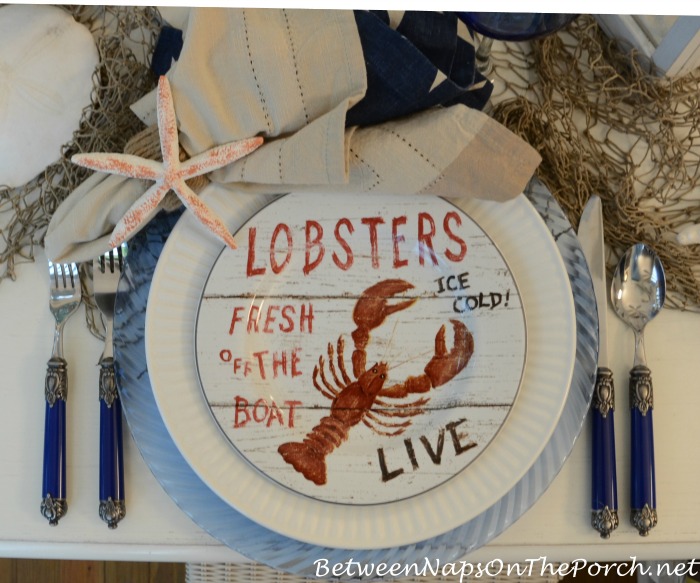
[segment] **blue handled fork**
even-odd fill
[[[100,403],[100,440],[99,515],[107,524],[109,528],[116,528],[126,513],[124,490],[122,430],[122,410],[116,382],[113,351],[112,334],[117,288],[127,250],[126,243],[96,258],[93,262],[93,279],[95,302],[101,314],[105,328],[105,344],[103,353],[100,359],[99,393]]]
[[[82,297],[78,266],[74,263],[59,264],[48,261],[50,293],[49,308],[55,319],[55,328],[52,355],[48,362],[45,380],[45,417],[43,475],[41,513],[48,521],[54,527],[67,511],[66,488],[66,404],[68,380],[67,375],[67,362],[63,355],[63,327],[68,318],[78,309]]]

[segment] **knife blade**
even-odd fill
[[[609,538],[610,534],[619,525],[617,495],[617,481],[615,448],[614,415],[615,400],[613,374],[608,367],[607,342],[607,308],[608,290],[606,278],[603,221],[601,200],[597,195],[593,195],[586,204],[579,223],[578,236],[585,257],[589,267],[598,309],[599,339],[598,368],[591,407],[592,429],[592,487],[591,522],[602,538]]]

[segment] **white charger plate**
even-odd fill
[[[539,181],[534,180],[526,191],[529,199],[545,221],[564,261],[571,283],[577,320],[577,349],[571,384],[563,410],[552,436],[535,463],[504,497],[479,515],[455,529],[416,544],[371,550],[343,549],[311,545],[283,536],[248,519],[214,494],[189,466],[173,442],[162,420],[154,398],[146,362],[144,333],[147,301],[153,274],[164,244],[181,213],[160,215],[134,239],[117,297],[115,315],[115,355],[119,373],[117,379],[127,421],[136,443],[147,464],[165,491],[194,522],[224,544],[250,559],[292,574],[313,578],[316,573],[315,560],[322,556],[332,564],[352,560],[363,564],[423,562],[427,559],[443,563],[457,560],[492,540],[519,519],[540,497],[557,475],[571,452],[589,409],[597,367],[598,332],[595,300],[588,267],[573,229],[556,201]]]
[[[528,340],[527,359],[521,389],[507,421],[485,451],[457,476],[441,485],[410,499],[379,505],[353,506],[330,504],[295,494],[265,477],[235,452],[215,423],[198,385],[194,352],[195,319],[204,283],[222,247],[186,215],[176,226],[160,258],[150,291],[146,327],[146,345],[149,373],[160,412],[176,446],[199,477],[226,502],[256,522],[283,535],[314,544],[363,549],[403,545],[447,532],[476,516],[502,498],[529,469],[546,444],[558,420],[569,386],[574,359],[575,325],[571,291],[562,260],[545,225],[523,196],[505,204],[468,200],[454,201],[492,238],[511,267],[519,287],[526,315]],[[266,202],[257,197],[237,195],[220,186],[211,186],[205,196],[234,232]]]

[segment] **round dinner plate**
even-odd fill
[[[224,249],[216,260],[205,284],[196,321],[196,366],[205,398],[222,432],[241,455],[263,474],[290,490],[318,500],[355,505],[388,503],[418,495],[456,476],[486,449],[508,415],[519,388],[525,364],[526,326],[519,292],[509,265],[483,230],[462,210],[441,198],[368,196],[347,198],[288,194],[254,214],[239,231],[240,249]]]
[[[351,560],[367,563],[382,561],[408,564],[428,560],[445,562],[458,560],[468,553],[486,544],[512,525],[537,501],[559,472],[570,453],[579,434],[590,404],[596,370],[598,338],[596,308],[591,279],[583,253],[569,222],[546,188],[535,179],[525,193],[545,221],[564,261],[571,284],[577,319],[575,365],[570,387],[562,414],[550,439],[535,463],[503,498],[473,519],[442,535],[410,545],[370,550],[342,549],[311,545],[281,535],[250,520],[220,499],[191,469],[173,442],[160,416],[153,394],[146,362],[144,337],[146,306],[153,274],[163,246],[181,213],[161,214],[132,240],[129,258],[120,282],[116,303],[114,339],[119,388],[129,428],[143,458],[164,490],[196,524],[221,542],[249,559],[292,574],[308,577],[316,576],[318,558],[325,558],[332,564]]]
[[[526,361],[517,395],[505,421],[481,453],[469,463],[440,484],[383,504],[334,504],[280,485],[240,454],[219,427],[202,390],[197,373],[195,342],[196,319],[205,285],[223,246],[187,214],[178,222],[162,252],[151,286],[146,322],[146,351],[150,377],[159,410],[172,438],[191,468],[221,499],[256,522],[283,535],[317,545],[362,549],[405,545],[445,533],[474,518],[502,498],[529,469],[547,443],[558,420],[567,395],[573,367],[576,335],[573,303],[567,272],[547,227],[523,195],[505,204],[471,200],[450,201],[479,226],[501,253],[515,280],[525,316],[527,338]],[[211,185],[203,195],[235,234],[270,200],[238,195],[223,187]],[[314,208],[314,195],[305,195],[309,210]],[[362,208],[363,194],[352,198]]]

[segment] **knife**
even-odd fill
[[[591,522],[602,538],[607,539],[619,524],[618,514],[616,462],[614,424],[614,411],[615,401],[613,375],[608,367],[607,352],[607,325],[606,321],[608,290],[606,281],[603,222],[601,199],[596,195],[592,195],[584,208],[579,225],[578,237],[591,274],[598,311],[599,331],[599,342],[598,365],[591,407],[592,429],[592,508]]]

